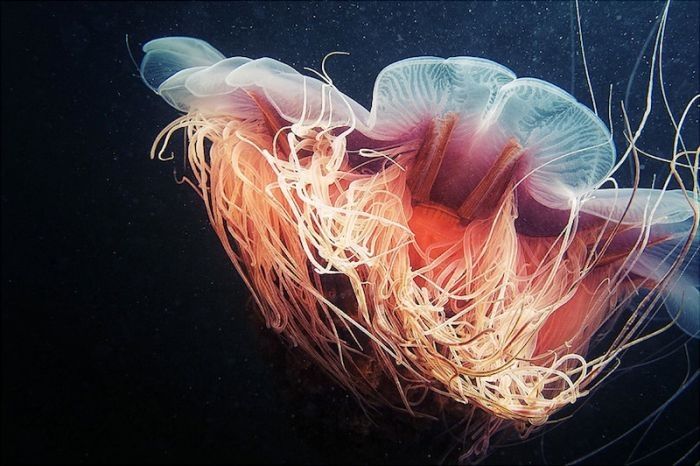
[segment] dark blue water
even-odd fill
[[[126,34],[138,61],[142,43],[161,36],[186,35],[205,39],[228,56],[272,57],[295,67],[318,67],[328,51],[348,51],[351,56],[332,58],[327,67],[338,88],[368,107],[375,75],[389,63],[415,55],[480,56],[502,63],[520,76],[532,76],[555,83],[590,106],[578,41],[574,4],[517,2],[439,3],[2,3],[2,462],[266,462],[435,463],[445,454],[445,440],[411,428],[411,421],[389,412],[377,429],[366,425],[354,400],[303,364],[303,355],[289,350],[264,326],[248,303],[249,295],[224,254],[193,191],[174,182],[173,171],[181,165],[152,162],[147,156],[156,133],[178,114],[142,84],[127,51]],[[569,462],[588,455],[634,426],[671,397],[687,375],[698,374],[697,342],[689,342],[675,329],[628,352],[619,370],[593,395],[567,412],[576,416],[527,442],[497,449],[485,462],[532,464]],[[592,87],[605,115],[609,85],[613,84],[614,124],[620,129],[619,102],[626,97],[633,121],[640,116],[652,49],[639,56],[664,5],[658,2],[586,3],[579,5]],[[584,461],[591,463],[698,461],[698,381],[691,383],[647,424]],[[677,116],[698,89],[698,2],[672,3],[664,47],[664,75],[671,107]],[[667,154],[672,144],[672,129],[657,99],[643,144],[647,151]],[[697,110],[684,134],[692,147],[698,147]],[[654,164],[648,164],[644,175],[650,179]]]

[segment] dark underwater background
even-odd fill
[[[159,36],[184,35],[205,39],[228,56],[273,57],[301,70],[305,65],[317,69],[328,51],[347,51],[351,56],[331,58],[327,68],[339,89],[369,108],[375,75],[393,61],[420,55],[485,57],[507,66],[517,74],[551,81],[590,106],[576,29],[576,5],[568,2],[235,2],[231,3],[165,2],[2,2],[2,400],[1,451],[3,463],[70,462],[384,463],[424,464],[455,460],[444,427],[423,425],[394,412],[382,413],[373,428],[350,396],[335,386],[264,325],[249,301],[249,295],[209,226],[201,201],[187,186],[175,184],[174,170],[182,174],[181,157],[170,163],[151,161],[147,155],[158,131],[179,115],[141,82],[128,50],[140,61],[142,44]],[[484,464],[556,464],[579,460],[586,464],[698,463],[698,344],[674,329],[626,353],[617,372],[591,395],[557,417],[575,416],[524,441],[503,438]],[[654,36],[647,40],[664,6],[662,2],[581,2],[581,20],[590,74],[601,114],[606,114],[609,86],[613,85],[614,115],[625,98],[634,121],[641,113]],[[664,77],[675,116],[698,91],[698,2],[672,2],[664,47]],[[670,153],[673,129],[657,99],[642,146],[655,153]],[[698,147],[697,109],[683,133],[691,146]],[[644,179],[650,181],[655,164],[645,164]],[[664,325],[663,311],[650,328]],[[645,418],[647,422],[615,441]]]

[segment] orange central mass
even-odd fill
[[[537,342],[533,356],[545,355],[553,351],[559,351],[563,348],[583,353],[587,350],[589,337],[605,321],[619,296],[624,292],[622,288],[612,289],[606,285],[616,269],[606,264],[593,270],[578,284],[572,298],[553,312],[544,323],[538,332]],[[469,237],[465,239],[466,227],[463,220],[451,209],[435,203],[423,203],[415,206],[408,224],[414,235],[415,243],[410,249],[409,254],[411,266],[414,270],[424,267],[437,259],[456,244],[467,240],[473,244],[480,242],[485,244],[489,229],[469,228]],[[527,248],[529,255],[520,255],[518,269],[526,273],[547,255],[547,251],[552,247],[553,238],[543,238],[523,237],[518,240],[518,248]],[[449,260],[442,260],[437,262],[435,274],[439,274],[442,264],[449,264]],[[462,248],[455,248],[452,253],[456,258],[463,253]],[[586,254],[587,248],[580,249],[580,254]],[[561,280],[570,280],[566,276],[562,275]],[[482,233],[484,238],[473,238]]]
[[[424,255],[417,251],[415,247],[411,248],[410,257],[411,264],[414,269],[427,265],[426,259],[432,260],[438,257],[457,242],[462,240],[466,228],[460,224],[460,218],[447,208],[437,204],[419,204],[413,208],[413,213],[408,224],[415,237],[416,245]]]

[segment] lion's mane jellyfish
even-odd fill
[[[598,116],[555,85],[537,79],[517,78],[509,69],[486,59],[418,57],[388,65],[376,78],[371,112],[337,90],[324,70],[316,80],[272,59],[227,58],[202,40],[171,36],[146,43],[141,72],[146,84],[184,114],[159,134],[151,155],[160,157],[174,132],[185,130],[190,184],[202,198],[211,223],[269,325],[309,355],[330,376],[365,403],[390,405],[415,415],[458,414],[470,435],[469,454],[481,454],[493,434],[508,425],[524,430],[545,423],[554,412],[584,396],[608,370],[620,352],[649,334],[647,316],[664,300],[673,322],[690,335],[698,336],[698,213],[697,154],[685,151],[682,158],[691,173],[690,184],[674,170],[654,188],[620,187],[613,176],[620,165],[610,132]],[[630,146],[622,157],[637,158],[632,129],[628,128]],[[591,345],[592,337],[611,330],[603,348]],[[673,166],[683,150],[668,160]],[[668,188],[675,178],[679,189]]]

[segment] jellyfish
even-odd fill
[[[169,140],[180,130],[186,134],[187,181],[203,201],[211,225],[269,327],[305,353],[334,380],[364,404],[390,406],[413,415],[462,417],[471,440],[466,453],[470,458],[487,452],[492,435],[511,426],[525,433],[546,423],[554,413],[586,396],[612,369],[621,352],[675,324],[691,337],[700,336],[698,272],[700,201],[697,176],[698,152],[685,149],[677,122],[676,149],[667,161],[670,173],[653,187],[640,186],[637,140],[644,126],[625,128],[630,145],[618,155],[609,129],[596,114],[557,86],[535,78],[518,78],[510,69],[487,59],[471,57],[415,57],[388,65],[376,78],[370,111],[336,88],[323,63],[321,72],[309,77],[272,58],[227,57],[201,39],[169,36],[146,43],[140,71],[145,84],[183,114],[158,134],[150,155],[163,159]],[[614,176],[625,161],[631,161],[637,172],[632,187],[621,187]],[[668,311],[668,325],[647,332],[650,315],[662,302]],[[608,336],[604,348],[591,343],[602,332]]]

